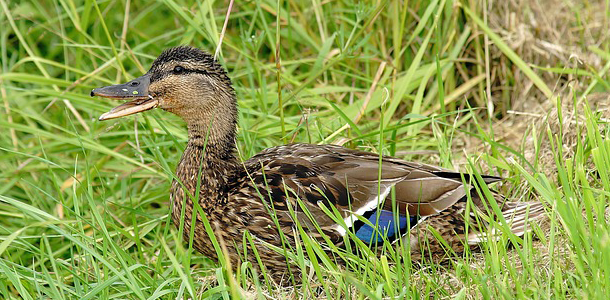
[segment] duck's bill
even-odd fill
[[[125,100],[130,100],[129,102],[122,104],[103,114],[99,118],[100,121],[118,118],[149,110],[158,106],[158,100],[154,99],[149,93],[148,89],[150,84],[150,76],[146,74],[127,83],[109,86],[93,89],[91,92],[91,96],[97,96],[114,99]]]

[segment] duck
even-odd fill
[[[491,202],[479,191],[485,186],[503,180],[499,176],[481,175],[477,181],[473,175],[435,166],[340,146],[297,143],[268,148],[244,161],[238,159],[236,148],[238,110],[236,93],[226,70],[213,56],[198,48],[187,46],[178,46],[164,50],[155,60],[147,73],[126,83],[92,89],[90,95],[127,101],[100,116],[99,121],[119,118],[157,108],[177,115],[186,123],[188,138],[185,149],[177,165],[170,192],[171,214],[174,225],[182,231],[184,240],[205,256],[219,260],[218,240],[225,246],[224,257],[235,268],[245,260],[278,280],[285,279],[291,263],[283,251],[283,245],[295,246],[300,229],[315,241],[334,244],[336,249],[345,249],[348,243],[356,242],[365,247],[375,248],[400,242],[412,261],[445,257],[450,253],[461,253],[467,249],[474,249],[491,236],[488,232],[492,222],[506,221],[511,233],[520,236],[527,232],[531,221],[540,219],[546,212],[541,202],[511,202],[495,191],[490,192],[500,210],[491,210]],[[260,261],[253,255],[243,256],[242,251],[257,251]],[[251,243],[242,242],[246,232],[253,238]]]

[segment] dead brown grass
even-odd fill
[[[604,1],[577,1],[549,0],[513,0],[511,1],[490,1],[488,8],[488,23],[520,57],[531,66],[542,68],[537,72],[559,97],[559,101],[545,97],[534,85],[501,51],[492,45],[490,49],[492,90],[492,96],[500,117],[487,130],[492,131],[497,140],[514,149],[521,149],[526,159],[531,162],[537,159],[541,170],[552,178],[554,159],[548,137],[547,130],[553,135],[562,133],[563,152],[564,158],[573,156],[574,144],[583,138],[576,128],[583,122],[585,105],[589,105],[592,111],[610,119],[610,93],[595,93],[583,96],[586,87],[590,86],[590,77],[577,75],[572,71],[577,69],[595,72],[603,68],[604,59],[590,50],[607,42],[610,37],[609,24]],[[485,147],[478,138],[464,136],[457,142],[463,144],[468,153],[485,153]],[[458,161],[458,165],[463,165],[466,161]],[[560,111],[563,117],[561,121],[558,116]]]
[[[523,60],[531,65],[544,68],[576,68],[598,70],[602,69],[603,59],[591,51],[592,47],[597,47],[608,41],[610,35],[608,18],[605,14],[605,1],[523,0],[512,0],[510,1],[489,1],[489,25]],[[547,100],[520,71],[502,53],[492,46],[490,50],[490,58],[493,62],[490,74],[493,80],[494,94],[499,98],[508,96],[507,110],[534,112],[540,111],[541,107]],[[549,71],[539,71],[538,73],[555,92],[560,92],[564,85],[580,78],[571,74],[562,75]],[[513,87],[511,93],[502,93],[508,85]]]

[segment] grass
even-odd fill
[[[505,10],[527,15],[538,11],[537,4],[556,12],[566,6],[560,1],[530,4],[511,1],[493,6],[477,1],[424,0],[402,1],[269,1],[235,2],[218,57],[227,67],[238,93],[240,109],[238,149],[244,160],[265,148],[289,142],[336,143],[404,158],[507,177],[500,189],[507,197],[523,201],[539,200],[549,205],[549,225],[536,230],[538,238],[507,238],[483,244],[481,251],[457,257],[448,265],[429,264],[417,269],[391,248],[379,257],[357,246],[346,269],[338,266],[320,250],[324,247],[301,234],[301,246],[290,255],[306,270],[304,284],[291,288],[279,288],[264,280],[252,280],[250,265],[239,266],[234,274],[185,245],[169,220],[168,193],[173,171],[187,139],[182,121],[160,110],[108,123],[95,120],[115,103],[89,97],[90,88],[128,80],[144,73],[156,55],[169,46],[186,44],[216,51],[229,1],[208,1],[191,4],[178,0],[165,0],[147,4],[128,1],[0,1],[1,113],[0,152],[0,294],[4,298],[143,298],[311,298],[604,298],[610,290],[609,228],[606,211],[610,188],[610,146],[607,110],[600,109],[608,99],[589,104],[589,98],[608,91],[609,41],[594,24],[607,24],[608,6],[571,4],[567,8],[570,19],[554,28],[538,27],[540,34],[555,33],[571,47],[559,54],[537,42],[516,44],[513,36],[500,29]],[[585,64],[574,63],[574,58],[551,60],[572,50]],[[524,101],[548,109],[531,111]]]

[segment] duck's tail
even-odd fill
[[[506,221],[512,232],[513,233],[518,236],[522,236],[531,230],[531,225],[541,221],[547,217],[544,204],[540,202],[504,202],[502,208],[502,216]],[[480,243],[489,239],[499,238],[501,236],[501,232],[495,228],[487,232],[473,232],[468,237],[468,244],[473,245]]]

